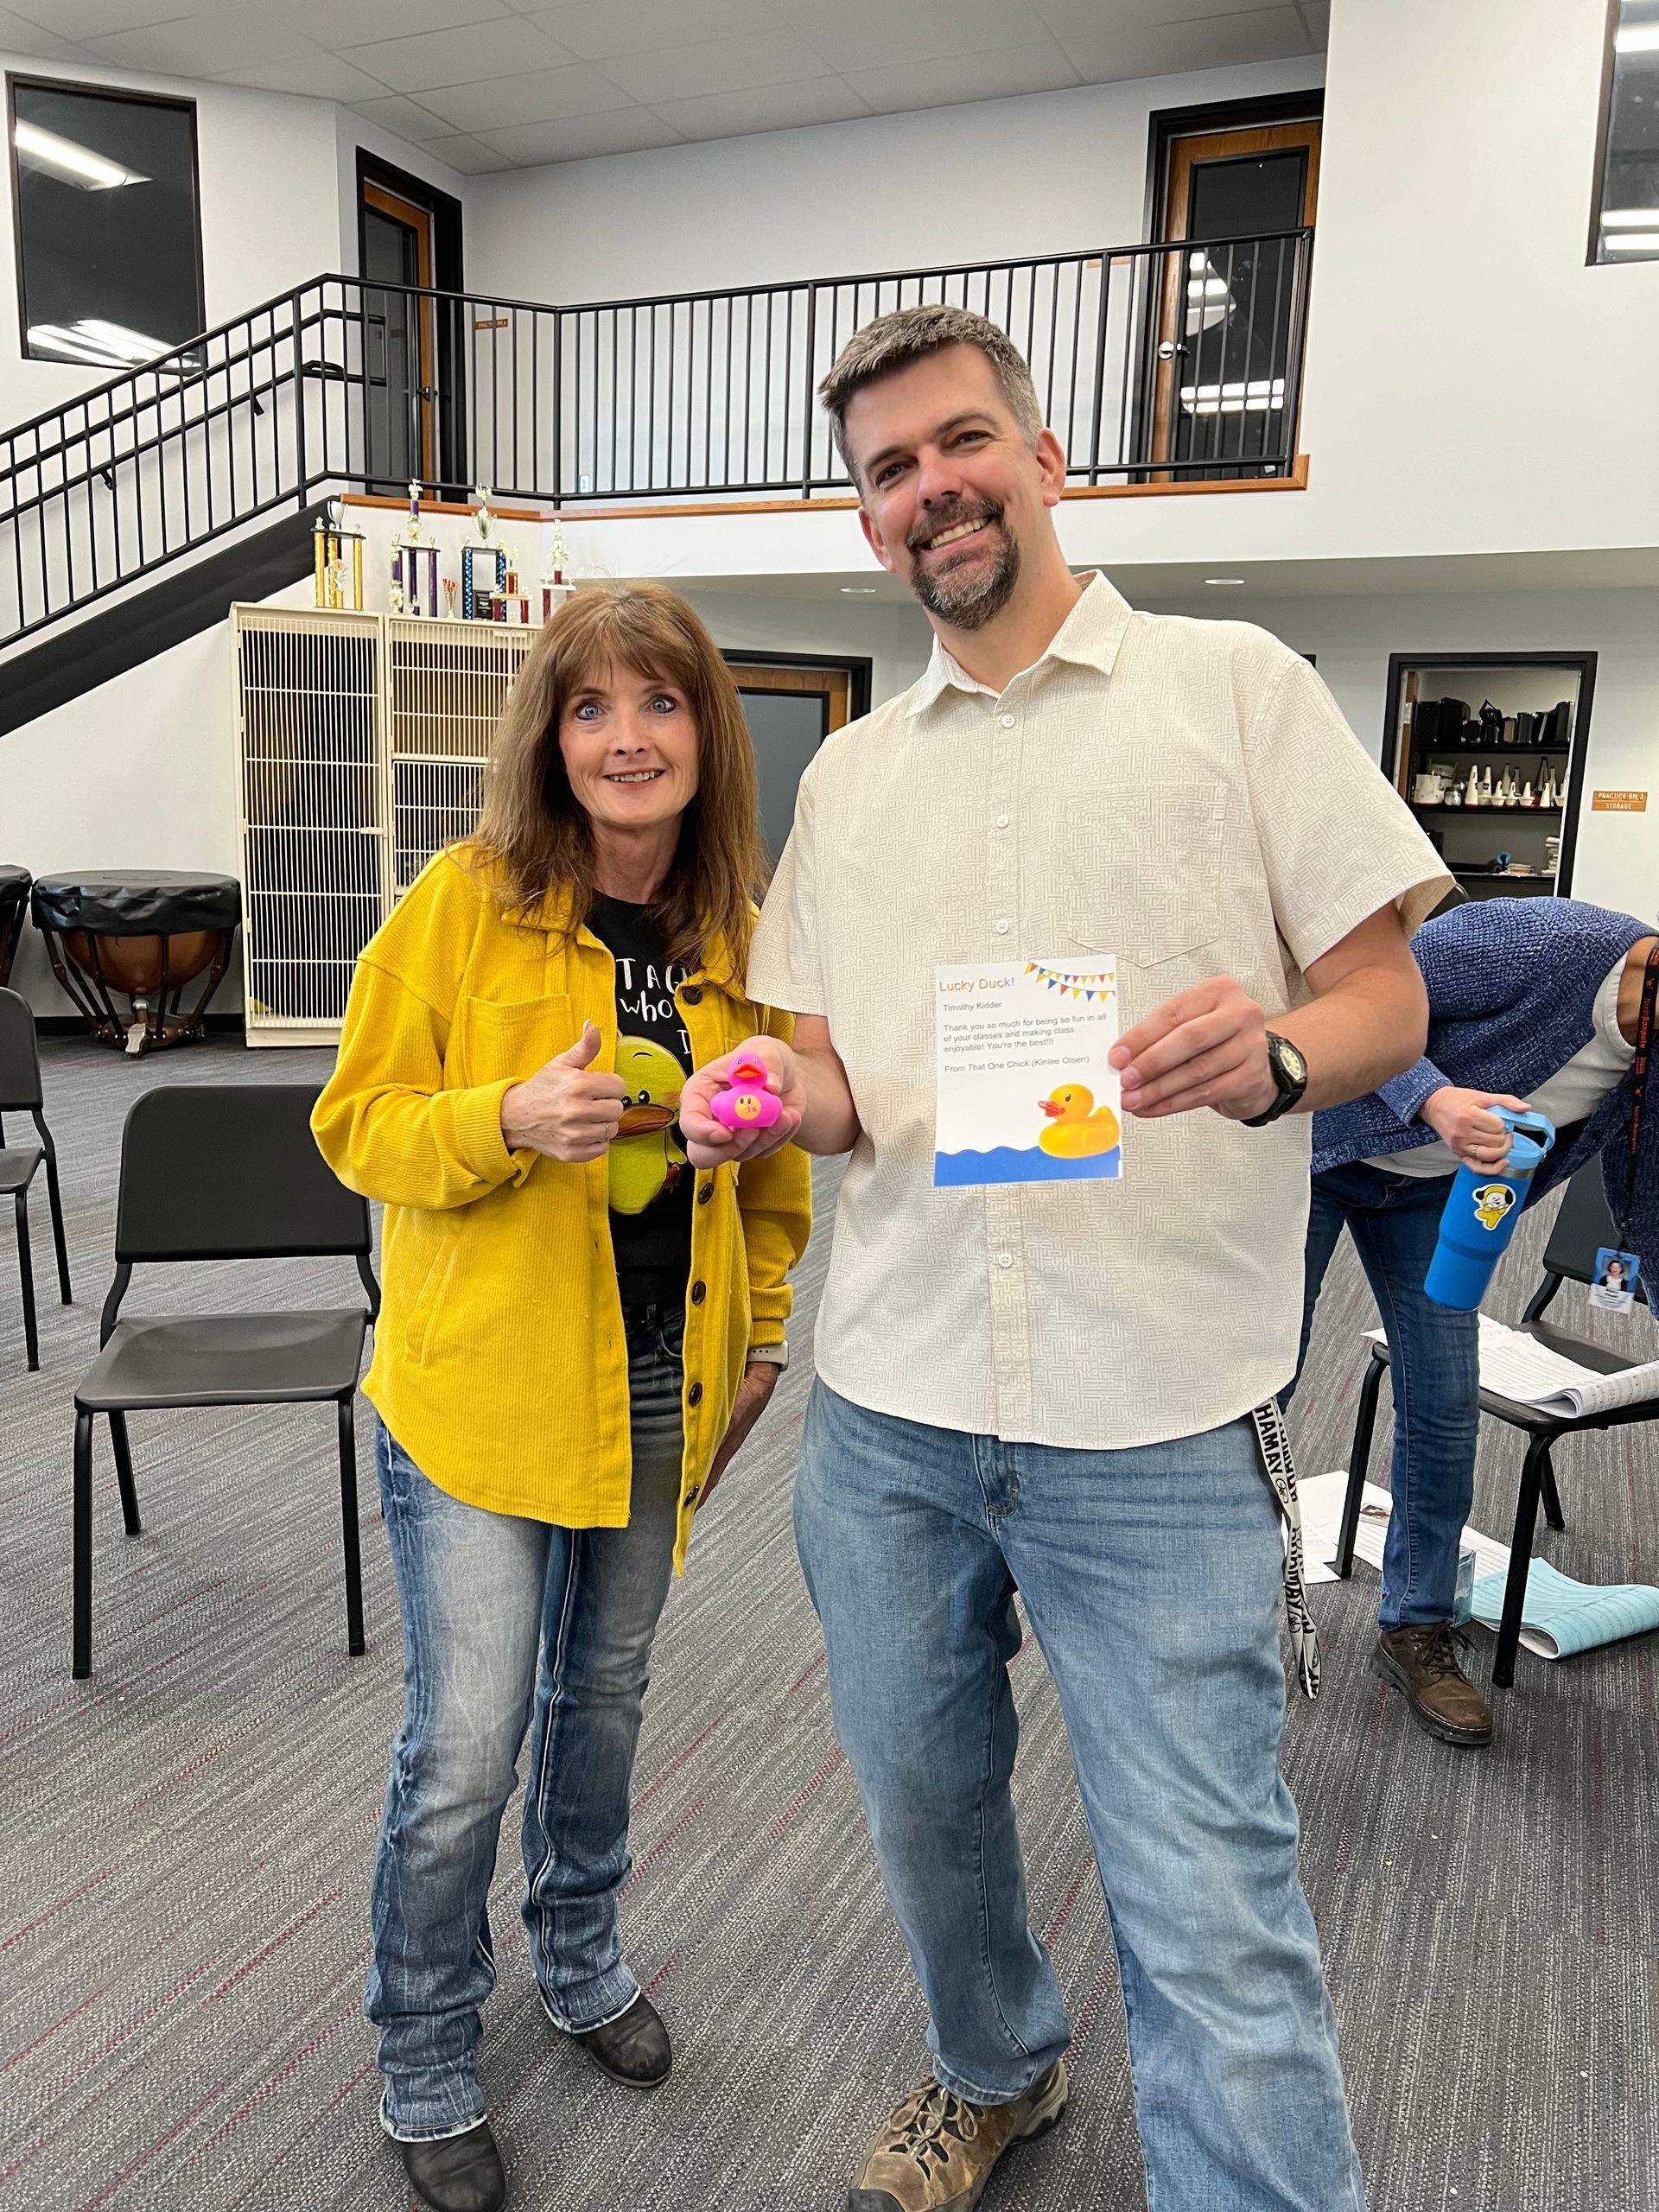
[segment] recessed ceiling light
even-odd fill
[[[1604,237],[1602,243],[1603,251],[1607,253],[1624,252],[1659,253],[1659,232],[1618,232]]]
[[[1615,48],[1620,53],[1648,52],[1659,49],[1659,23],[1632,24],[1623,27],[1616,33]]]
[[[1649,227],[1659,221],[1659,206],[1604,210],[1600,217],[1601,225],[1606,228],[1624,229]]]
[[[1209,586],[1232,587],[1243,585],[1246,580],[1241,577],[1220,576],[1208,576],[1204,579],[1204,582]]]
[[[147,176],[80,144],[27,121],[18,120],[15,124],[12,139],[22,165],[46,171],[83,189],[106,189],[151,181]]]
[[[839,588],[844,595],[875,595],[876,587],[852,587],[843,586]]]

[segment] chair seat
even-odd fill
[[[346,1397],[356,1387],[369,1317],[361,1308],[353,1310],[122,1319],[76,1393],[77,1407],[92,1413],[163,1408],[312,1402]]]
[[[26,1142],[16,1146],[0,1149],[0,1195],[10,1194],[28,1188],[44,1155],[42,1146],[34,1142]]]
[[[1606,1412],[1577,1415],[1550,1412],[1533,1403],[1513,1400],[1483,1386],[1478,1393],[1480,1410],[1523,1431],[1554,1433],[1637,1423],[1659,1417],[1659,1401],[1649,1399]],[[1521,1325],[1523,1332],[1548,1349],[1596,1373],[1611,1376],[1643,1363],[1562,1331],[1541,1319]],[[1385,1365],[1390,1364],[1387,1343],[1372,1340],[1372,1357]]]

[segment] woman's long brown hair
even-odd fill
[[[716,939],[725,942],[741,978],[747,954],[754,899],[764,887],[769,867],[760,830],[756,772],[747,727],[734,679],[700,619],[677,594],[654,582],[584,584],[553,614],[525,658],[495,734],[474,848],[499,870],[507,906],[531,912],[554,893],[567,894],[570,931],[588,918],[594,893],[594,856],[590,819],[570,787],[558,742],[562,714],[571,695],[614,664],[675,686],[687,700],[698,734],[698,789],[683,817],[676,857],[650,912],[668,961],[693,969],[703,966]]]

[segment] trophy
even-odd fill
[[[410,484],[410,512],[406,531],[394,536],[391,546],[391,583],[400,593],[403,610],[416,616],[434,617],[438,613],[438,572],[439,550],[435,543],[422,539],[420,518],[421,485],[416,480]]]
[[[569,595],[570,588],[568,580],[569,557],[559,518],[556,515],[540,583],[540,620],[543,625],[550,620],[556,607]]]
[[[327,501],[325,516],[318,518],[314,526],[315,604],[321,608],[342,609],[348,604],[353,611],[362,608],[363,534],[345,527],[342,501],[336,498]],[[346,546],[350,545],[350,601],[346,600]]]
[[[478,543],[467,542],[461,552],[461,613],[463,620],[493,619],[493,601],[497,592],[504,589],[507,562],[505,550],[491,540],[495,520],[487,507],[488,486],[474,487],[478,504],[474,518],[478,533]]]

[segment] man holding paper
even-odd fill
[[[824,1629],[836,1728],[857,1778],[887,1889],[930,2007],[933,2076],[895,2107],[848,2198],[851,2212],[940,2212],[976,2204],[1001,2152],[1053,2125],[1065,2106],[1067,2018],[1050,1959],[1032,1929],[1009,1789],[1018,1728],[1007,1669],[1020,1643],[1016,1586],[1059,1692],[1118,1949],[1150,2196],[1171,2212],[1355,2212],[1363,2202],[1314,1931],[1296,1872],[1297,1815],[1277,1768],[1285,1688],[1274,1624],[1294,1492],[1272,1401],[1294,1370],[1308,1157],[1306,1114],[1384,1082],[1423,1050],[1425,998],[1407,939],[1450,880],[1304,661],[1259,630],[1135,614],[1102,575],[1073,576],[1053,528],[1066,468],[1017,350],[994,325],[959,309],[925,306],[881,319],[851,339],[822,388],[876,559],[912,589],[936,632],[931,664],[915,686],[827,743],[803,779],[794,830],[754,938],[750,989],[798,1013],[793,1049],[753,1039],[785,1110],[764,1135],[733,1135],[709,1113],[721,1063],[687,1083],[680,1122],[695,1162],[734,1161],[791,1138],[813,1153],[848,1153],[795,1509],[802,1560]],[[1293,1541],[1287,1594],[1305,1687],[1317,1674]],[[985,1002],[973,1022],[944,1012],[969,970]]]

